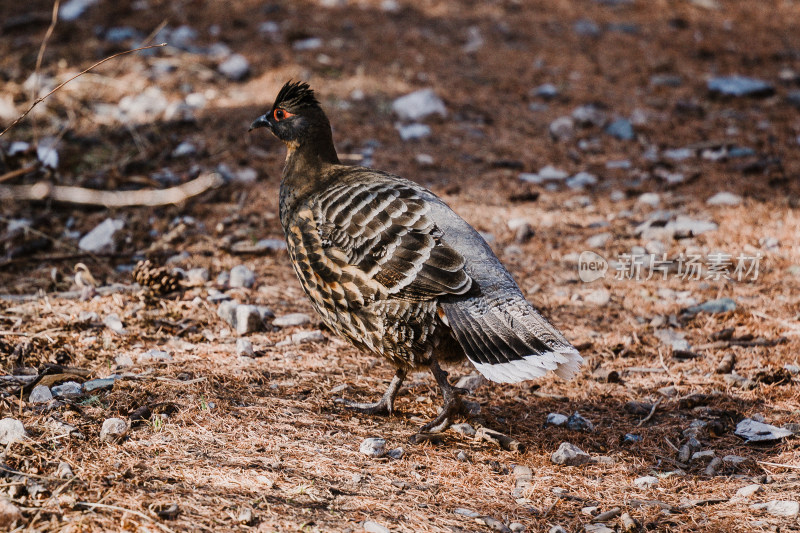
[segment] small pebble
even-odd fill
[[[252,357],[254,356],[254,351],[252,343],[249,339],[243,338],[238,338],[236,342],[236,352],[237,356]]]
[[[659,483],[659,478],[652,476],[644,476],[638,478],[633,481],[634,486],[641,489],[648,489],[658,485]]]
[[[568,419],[566,423],[567,428],[573,431],[593,431],[594,429],[592,422],[585,418],[577,412],[574,412]]]
[[[359,451],[365,455],[373,457],[381,457],[385,455],[385,446],[386,442],[385,439],[379,438],[367,438],[361,443]]]
[[[248,525],[252,524],[254,520],[254,516],[253,511],[250,507],[244,507],[239,513],[237,519],[239,523],[244,525]]]
[[[126,435],[128,431],[128,427],[127,422],[119,418],[109,418],[104,421],[100,434],[100,440],[104,442],[116,442]]]
[[[39,403],[45,403],[51,400],[53,396],[49,387],[42,385],[38,385],[34,387],[29,396],[29,402],[34,404]]]
[[[386,456],[390,457],[390,458],[398,460],[401,459],[404,455],[404,450],[401,446],[397,448],[393,449],[386,452]]]
[[[363,529],[368,533],[390,533],[390,529],[376,522],[366,520],[363,525]]]
[[[24,439],[26,435],[26,431],[23,424],[19,421],[13,418],[7,417],[0,420],[0,445],[7,445]]]
[[[567,531],[563,526],[559,525],[555,525],[548,530],[548,533],[568,533]]]
[[[450,426],[452,430],[456,431],[456,432],[466,436],[473,436],[476,434],[476,430],[468,423],[459,423],[457,424],[453,424]]]
[[[63,397],[67,398],[77,396],[83,392],[81,384],[73,381],[69,381],[51,388],[53,396],[58,397]]]
[[[740,488],[737,490],[736,495],[738,497],[745,498],[749,498],[755,494],[762,491],[762,486],[759,484],[752,484]]]
[[[568,442],[563,442],[559,447],[557,451],[552,454],[551,459],[552,463],[568,466],[580,466],[588,463],[592,460],[589,454],[586,453],[576,446]]]
[[[19,525],[22,521],[22,517],[21,510],[13,503],[4,496],[0,496],[0,527],[7,531],[11,531],[15,525]]]
[[[234,81],[239,81],[245,78],[250,73],[250,65],[246,58],[240,54],[232,54],[217,67],[219,72],[228,79]]]
[[[465,508],[456,508],[453,512],[458,515],[463,516],[470,518],[477,518],[481,516],[480,514],[473,510]]]
[[[456,459],[460,462],[469,462],[470,460],[468,455],[463,451],[459,451],[456,457]]]
[[[255,283],[255,274],[246,265],[237,265],[231,269],[230,273],[229,284],[230,287],[238,287],[251,288]]]
[[[568,420],[568,416],[558,413],[549,413],[547,417],[545,424],[549,426],[560,426],[565,424]]]
[[[292,313],[275,318],[272,323],[273,326],[282,327],[289,327],[302,326],[311,323],[311,317],[302,313]]]
[[[74,473],[71,467],[68,463],[62,461],[59,464],[55,473],[56,477],[63,479],[69,479],[74,477]]]
[[[246,335],[261,330],[264,324],[260,313],[257,307],[253,305],[238,305],[235,309],[235,327],[238,335]]]
[[[751,505],[751,509],[758,510],[764,510],[770,514],[777,516],[792,517],[797,516],[800,512],[800,505],[797,501],[773,500],[768,502]]]

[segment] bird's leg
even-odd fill
[[[444,404],[441,410],[436,418],[421,428],[421,432],[428,432],[433,433],[443,431],[452,424],[454,415],[463,411],[463,406],[461,398],[459,394],[460,389],[453,387],[448,380],[448,373],[440,368],[435,358],[431,358],[430,368],[433,375],[442,392]]]
[[[345,407],[367,414],[391,414],[393,410],[393,403],[402,383],[406,376],[406,369],[398,368],[386,391],[379,401],[373,403],[365,402],[356,402],[342,398],[336,398],[335,403],[343,404]]]

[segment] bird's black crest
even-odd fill
[[[318,107],[319,103],[315,96],[314,92],[306,82],[297,82],[289,81],[280,90],[275,100],[274,107],[280,107],[294,109],[306,107]]]

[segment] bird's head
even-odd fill
[[[330,138],[330,125],[327,118],[315,96],[314,92],[307,83],[289,81],[281,88],[271,109],[266,113],[255,120],[250,127],[250,131],[257,128],[266,127],[278,138],[292,148],[318,138]]]

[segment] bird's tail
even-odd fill
[[[503,383],[513,383],[542,376],[551,370],[564,379],[572,378],[578,371],[583,360],[576,349],[566,340],[562,334],[543,317],[520,294],[488,301],[485,297],[472,298],[441,304],[448,322],[457,340],[478,371],[490,380]]]

